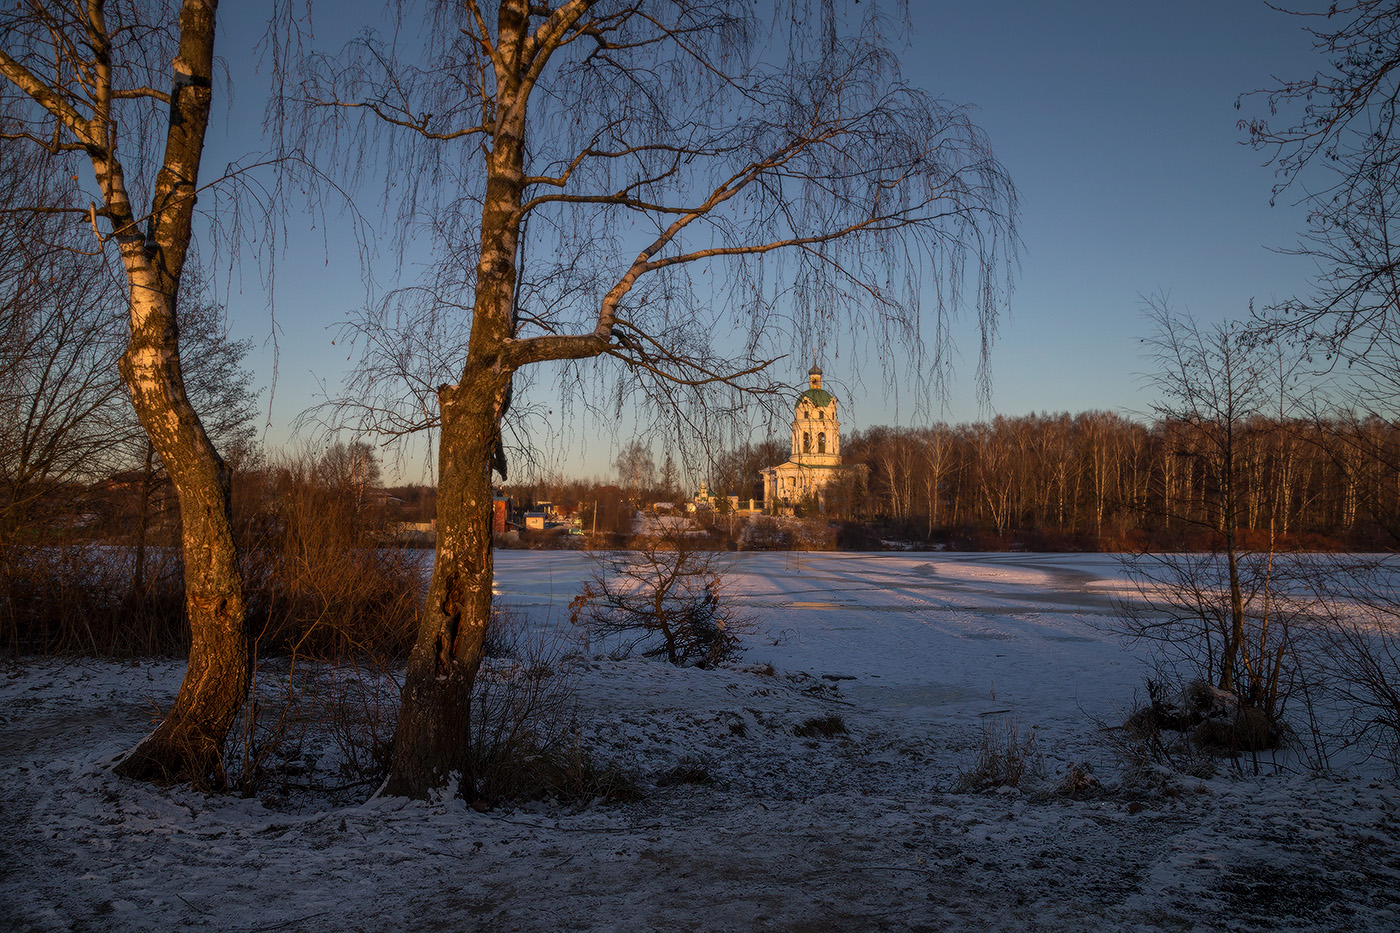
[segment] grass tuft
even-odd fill
[[[1023,733],[1013,718],[1001,718],[983,722],[980,743],[971,766],[959,771],[952,790],[959,793],[988,792],[1004,787],[1022,789],[1043,779],[1045,772],[1043,758],[1036,746],[1037,736],[1035,727]]]
[[[802,723],[794,727],[793,732],[795,736],[809,738],[830,738],[849,733],[842,717],[838,714],[830,714],[825,716],[809,718]]]

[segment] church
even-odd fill
[[[815,364],[809,372],[809,387],[797,397],[792,425],[791,455],[787,462],[763,470],[765,511],[775,514],[790,514],[794,508],[810,496],[824,509],[822,489],[851,468],[842,466],[840,455],[840,422],[837,418],[837,398],[822,387],[822,370]]]

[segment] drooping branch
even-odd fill
[[[1290,190],[1307,210],[1307,226],[1297,246],[1284,248],[1280,252],[1314,259],[1317,271],[1308,292],[1266,310],[1263,323],[1276,331],[1285,330],[1322,344],[1329,355],[1354,360],[1365,356],[1379,332],[1396,326],[1400,237],[1393,203],[1400,189],[1400,140],[1396,134],[1396,117],[1400,102],[1400,8],[1391,0],[1349,0],[1316,12],[1274,7],[1281,13],[1302,18],[1325,64],[1309,75],[1239,96],[1237,107],[1248,99],[1263,99],[1268,114],[1239,120],[1250,145],[1267,155],[1276,172],[1275,200]]]

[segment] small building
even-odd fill
[[[699,491],[687,505],[687,511],[694,512],[698,510],[708,510],[716,508],[716,498],[709,492],[707,482],[702,479]]]
[[[493,507],[492,530],[493,534],[505,534],[508,528],[508,521],[511,504],[511,500],[498,491],[493,491]]]

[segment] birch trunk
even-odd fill
[[[173,307],[165,294],[134,286],[132,294],[132,331],[129,346],[121,361],[121,371],[141,423],[168,470],[180,504],[186,606],[192,642],[187,670],[176,699],[160,724],[116,767],[119,775],[150,780],[223,784],[222,746],[247,693],[250,671],[240,568],[232,534],[229,471],[210,442],[186,396],[180,369]]]
[[[509,381],[484,373],[469,374],[459,386],[440,390],[442,425],[439,452],[438,521],[435,561],[426,605],[407,669],[399,723],[395,736],[392,769],[382,792],[397,796],[424,797],[433,789],[449,787],[454,779],[461,780],[457,792],[469,798],[474,790],[469,754],[470,695],[480,662],[486,627],[491,615],[494,568],[491,533],[492,488],[490,482],[490,462],[495,449],[497,397],[503,397]]]
[[[466,365],[457,385],[440,387],[438,527],[434,567],[425,608],[408,665],[391,769],[383,793],[420,798],[459,779],[458,794],[470,798],[475,792],[469,755],[470,695],[480,662],[486,627],[491,616],[494,569],[491,532],[492,504],[491,473],[511,387],[512,371],[502,357],[516,330],[513,319],[524,178],[524,133],[529,87],[521,72],[529,10],[521,0],[502,3],[498,16],[497,112],[481,219],[481,251],[476,270],[476,289]]]

